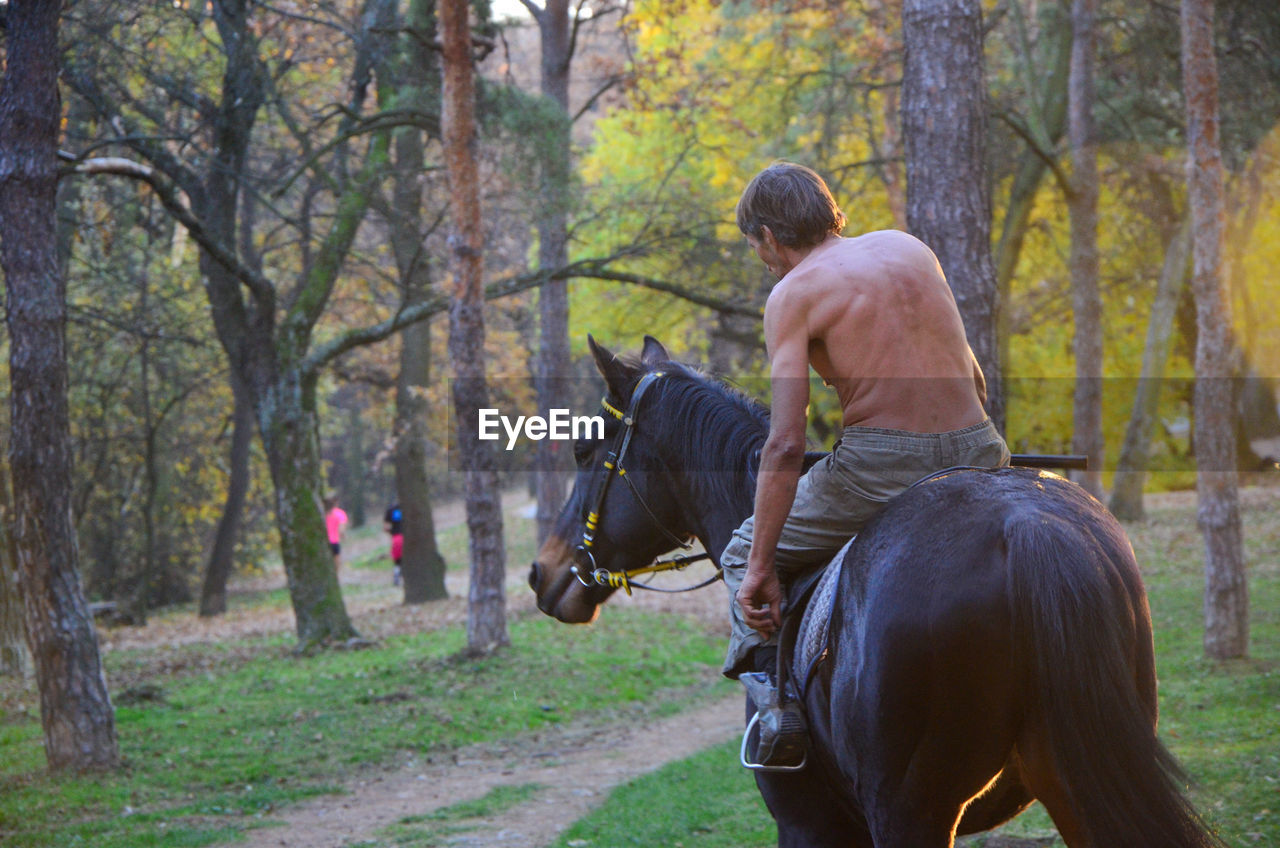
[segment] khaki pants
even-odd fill
[[[775,559],[778,575],[784,585],[805,572],[825,567],[833,556],[892,498],[920,479],[941,470],[958,466],[1000,467],[1009,464],[1010,452],[990,420],[971,427],[942,434],[925,434],[877,428],[847,427],[832,454],[817,463],[800,478],[793,505],[782,530]],[[729,595],[732,631],[723,673],[734,678],[743,671],[751,670],[751,652],[754,647],[774,643],[776,636],[767,641],[745,623],[736,596],[745,574],[754,528],[753,518],[748,518],[734,534],[720,561]]]

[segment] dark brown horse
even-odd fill
[[[1039,798],[1070,848],[1177,848],[1217,845],[1182,794],[1179,767],[1156,737],[1156,685],[1151,628],[1146,596],[1130,544],[1115,519],[1081,489],[1056,475],[1024,469],[954,471],[917,485],[892,501],[862,532],[843,560],[826,653],[803,692],[814,749],[806,768],[791,774],[757,773],[757,782],[778,825],[780,846],[895,848],[951,847],[955,835],[997,827]],[[640,361],[628,362],[591,343],[608,391],[609,427],[603,440],[577,443],[578,478],[553,534],[534,562],[530,576],[540,610],[565,622],[591,622],[614,589],[591,578],[591,572],[622,572],[645,565],[685,538],[696,536],[715,559],[752,508],[755,457],[767,434],[767,413],[758,404],[676,362],[648,338]]]

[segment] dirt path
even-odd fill
[[[418,816],[482,797],[496,787],[537,784],[540,788],[526,801],[466,823],[438,843],[476,848],[540,848],[600,803],[615,786],[703,748],[732,738],[741,730],[742,699],[737,695],[644,725],[610,727],[586,731],[570,729],[534,740],[518,740],[505,746],[485,746],[458,750],[444,763],[407,762],[398,769],[378,773],[351,784],[349,794],[327,797],[289,808],[270,819],[271,825],[248,833],[248,848],[340,848],[344,846],[393,844],[377,837],[379,831],[409,816]]]
[[[346,792],[295,805],[263,818],[263,826],[248,832],[244,844],[251,848],[336,848],[393,845],[393,839],[379,833],[403,820],[483,797],[497,787],[539,785],[529,799],[480,818],[449,824],[449,833],[426,844],[475,848],[540,848],[603,801],[613,787],[702,749],[738,736],[742,726],[742,697],[738,694],[659,720],[637,726],[569,727],[524,738],[461,749],[435,761],[409,760],[390,768],[366,770],[343,785]],[[451,600],[424,608],[397,607],[393,590],[347,602],[362,633],[375,637],[424,625],[429,616],[435,626],[465,621],[466,574],[454,572],[446,580]],[[724,617],[724,591],[717,586],[685,595],[638,594],[625,602],[720,622]],[[284,629],[293,621],[287,609],[268,614],[259,611],[238,623],[232,615],[197,626],[248,631]],[[510,612],[533,606],[520,569],[512,569],[507,588]],[[342,584],[387,584],[388,572],[371,569],[343,569]],[[344,550],[353,560],[386,544],[381,535],[353,540]],[[455,510],[439,509],[436,519],[439,528],[464,520],[460,504]],[[220,633],[169,634],[176,641],[217,639]],[[508,493],[503,499],[508,510],[529,506],[520,493]],[[687,575],[663,575],[658,582],[669,587],[690,584]],[[279,582],[278,574],[265,579]]]

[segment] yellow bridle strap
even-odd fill
[[[607,398],[602,398],[601,403],[604,409],[619,420],[625,420],[625,414],[621,411],[609,403]]]
[[[597,571],[594,576],[597,582],[615,589],[622,588],[628,595],[632,594],[630,582],[632,578],[650,574],[683,569],[692,563],[678,558],[673,560],[658,562],[639,568],[622,572],[609,572]]]

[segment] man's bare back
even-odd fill
[[[980,423],[986,418],[981,395],[985,390],[966,337],[955,300],[932,250],[905,232],[886,230],[849,238],[832,235],[816,246],[776,285],[766,307],[765,326],[806,328],[810,366],[839,393],[844,424],[928,433],[948,432]]]
[[[967,341],[956,304],[932,250],[904,232],[882,231],[847,239],[839,237],[847,221],[821,177],[806,167],[781,161],[764,169],[747,185],[734,212],[738,227],[759,258],[779,279],[765,306],[764,332],[770,370],[770,429],[760,454],[753,514],[733,536],[743,544],[723,551],[720,562],[736,599],[730,670],[738,666],[755,639],[770,637],[780,625],[782,594],[776,562],[786,532],[788,557],[805,558],[815,550],[812,541],[831,517],[826,511],[791,515],[803,481],[807,505],[828,495],[851,501],[845,507],[850,521],[828,540],[841,544],[867,520],[865,508],[878,507],[912,481],[904,479],[895,453],[843,469],[875,487],[876,495],[865,497],[827,467],[852,458],[856,450],[836,451],[806,472],[803,466],[811,368],[838,390],[845,426],[906,431],[913,455],[901,458],[913,480],[949,465],[1007,463],[1007,447],[983,411],[984,381]],[[899,437],[851,430],[843,435],[852,443],[874,444]],[[959,435],[965,446],[962,451],[939,434]]]

